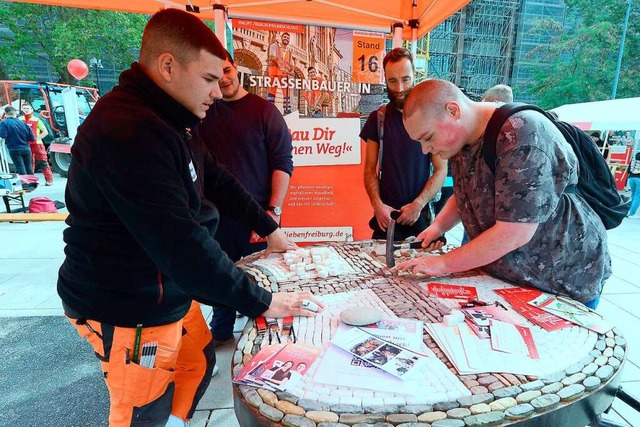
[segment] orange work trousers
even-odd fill
[[[82,338],[86,338],[100,361],[110,400],[109,427],[131,426],[138,424],[148,426],[164,426],[170,414],[186,420],[191,418],[198,402],[207,388],[215,362],[215,353],[211,334],[202,314],[198,303],[193,301],[189,311],[184,318],[174,323],[142,329],[140,347],[146,342],[158,342],[158,348],[153,368],[142,367],[132,360],[136,329],[113,326],[87,319],[68,318]]]
[[[51,168],[48,162],[47,154],[45,146],[34,142],[29,143],[32,155],[32,169],[35,173],[37,167],[39,167],[44,175],[46,182],[53,182],[53,176]]]

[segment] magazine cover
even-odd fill
[[[320,348],[307,344],[290,342],[286,344],[270,345],[261,349],[234,379],[233,383],[255,386],[272,390],[286,390],[294,387],[300,380],[321,352]]]

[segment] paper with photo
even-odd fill
[[[336,334],[331,342],[338,347],[348,352],[366,362],[398,378],[404,379],[410,377],[416,370],[426,359],[425,355],[396,345],[392,343],[367,332],[360,328],[355,327],[350,330],[341,334]]]

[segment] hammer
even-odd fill
[[[393,252],[398,249],[415,249],[422,248],[422,241],[402,242],[399,244],[394,244],[394,235],[397,218],[401,215],[401,211],[393,211],[390,213],[391,221],[387,227],[386,244],[385,253],[387,266],[391,268],[395,266],[395,259],[393,255]],[[431,241],[430,245],[439,241],[446,245],[446,239],[443,235]]]

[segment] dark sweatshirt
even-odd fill
[[[30,151],[29,141],[35,140],[35,137],[30,127],[16,117],[6,117],[4,120],[0,121],[0,138],[5,139],[6,148],[10,151]]]
[[[220,212],[232,218],[243,219],[262,236],[270,234],[278,227],[235,178],[219,166],[198,140],[192,138],[188,130],[199,122],[198,118],[174,100],[151,80],[135,62],[130,69],[122,73],[118,86],[100,100],[80,128],[74,142],[66,192],[66,203],[70,213],[64,235],[66,258],[59,272],[58,291],[67,314],[125,327],[162,325],[177,321],[187,313],[192,299],[208,304],[216,303],[230,306],[249,316],[257,316],[267,309],[271,301],[271,294],[255,285],[233,263],[210,236],[217,226]]]

